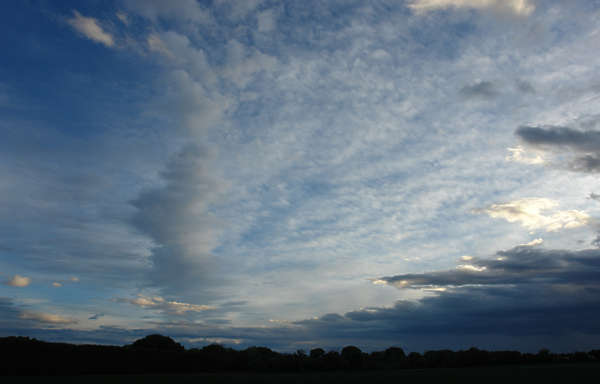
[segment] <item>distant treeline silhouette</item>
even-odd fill
[[[292,353],[279,353],[265,347],[251,347],[240,351],[215,344],[200,348],[187,349],[167,336],[151,335],[124,346],[82,345],[46,342],[26,337],[10,337],[0,338],[0,353],[4,356],[0,365],[0,375],[58,375],[103,374],[169,373],[232,372],[238,371],[279,372],[325,371],[342,370],[391,370],[398,369],[520,364],[546,364],[572,362],[600,362],[600,350],[556,354],[544,348],[535,354],[512,351],[487,351],[474,348],[459,351],[445,350],[428,351],[424,353],[411,352],[407,355],[401,348],[391,347],[383,351],[366,353],[354,346],[346,346],[339,352],[316,348],[307,353],[302,350]]]

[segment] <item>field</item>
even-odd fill
[[[578,383],[589,382],[600,382],[600,364],[588,364],[568,364],[560,365],[504,366],[463,368],[413,369],[409,370],[362,372],[286,373],[279,374],[275,373],[212,373],[193,375],[166,375],[78,376],[70,377],[60,376],[39,378],[41,377],[1,377],[2,382],[11,383],[38,383],[42,381],[46,383],[83,383],[87,384],[104,383],[124,384],[139,383],[183,383],[188,384],[197,383],[201,384],[284,383],[359,383],[363,384],[380,383],[486,383],[545,382],[549,383],[556,382]]]

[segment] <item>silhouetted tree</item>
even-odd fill
[[[342,359],[348,364],[350,368],[356,369],[361,367],[362,359],[362,351],[358,347],[352,346],[347,346],[342,349],[341,354]]]
[[[169,337],[157,334],[153,334],[137,340],[129,346],[132,348],[144,350],[163,351],[184,351],[184,347]]]
[[[325,353],[325,351],[321,348],[310,349],[310,357],[313,359],[318,359],[322,357]]]

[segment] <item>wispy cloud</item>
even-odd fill
[[[74,10],[72,18],[68,19],[68,23],[77,31],[89,39],[102,44],[108,47],[114,47],[114,39],[112,35],[104,30],[100,25],[96,18],[82,16],[78,11]]]
[[[530,0],[413,0],[409,2],[409,7],[418,13],[420,13],[448,8],[462,8],[485,9],[489,9],[507,12],[520,16],[527,16],[535,10],[535,4]]]
[[[116,300],[119,302],[126,302],[143,308],[160,310],[169,313],[180,315],[190,312],[200,312],[210,310],[214,310],[215,306],[193,304],[175,301],[170,301],[158,296],[150,297],[140,295],[134,299],[125,299],[121,298]]]
[[[42,323],[52,325],[67,325],[76,323],[77,321],[60,315],[47,313],[37,312],[25,311],[20,314],[20,318],[26,320],[31,320]]]

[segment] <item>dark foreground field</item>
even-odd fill
[[[2,381],[8,383],[83,383],[87,384],[104,383],[126,384],[141,383],[179,383],[218,384],[265,383],[359,383],[363,384],[380,383],[491,383],[530,383],[534,382],[557,383],[587,383],[600,382],[600,363],[579,363],[575,364],[511,366],[423,369],[410,369],[390,371],[357,372],[291,373],[214,373],[187,375],[96,375],[38,377],[3,377]]]

